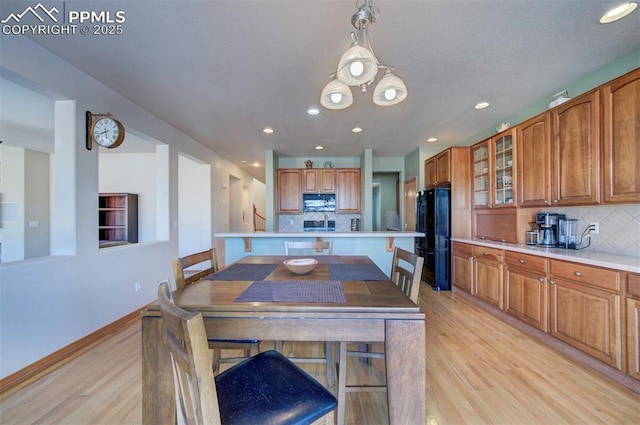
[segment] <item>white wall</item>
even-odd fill
[[[171,259],[178,255],[178,154],[182,153],[211,166],[211,210],[215,212],[205,239],[224,250],[223,241],[213,240],[213,233],[225,231],[225,209],[218,208],[225,196],[220,185],[231,174],[242,178],[244,184],[250,185],[252,177],[217,154],[108,88],[24,37],[3,37],[1,74],[6,78],[19,75],[19,80],[27,80],[47,94],[63,101],[56,102],[55,159],[53,166],[56,175],[52,193],[52,256],[0,265],[0,378],[5,377],[130,313],[134,312],[155,299],[158,280],[172,278]],[[98,213],[96,200],[99,189],[99,162],[97,150],[87,151],[84,144],[86,109],[96,113],[109,112],[120,119],[126,127],[169,145],[168,154],[156,168],[166,168],[154,178],[162,222],[156,223],[157,233],[167,234],[169,240],[153,241],[99,250],[97,236]],[[140,281],[142,290],[134,292],[134,282]]]
[[[99,155],[99,193],[130,193],[138,195],[138,232],[139,242],[146,242],[158,240],[156,232],[157,223],[156,202],[156,153],[129,153],[123,154],[110,153]]]

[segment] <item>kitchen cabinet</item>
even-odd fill
[[[473,258],[472,245],[456,242],[452,242],[452,284],[465,292],[472,293],[473,271]]]
[[[450,150],[446,150],[436,155],[435,161],[436,159],[436,185],[446,184],[451,182],[451,177],[450,173],[451,169],[451,159]]]
[[[336,187],[336,213],[360,213],[361,209],[361,172],[359,168],[345,168],[343,169],[335,169]]]
[[[542,257],[507,251],[505,257],[506,268],[505,275],[505,308],[506,312],[536,328],[544,332],[548,332],[548,280],[547,276],[548,260]]]
[[[301,185],[302,177],[302,169],[277,169],[277,209],[279,214],[297,214],[302,213],[302,189]]]
[[[627,366],[627,373],[634,378],[640,380],[640,274],[628,273],[627,278],[626,318],[626,326]]]
[[[99,247],[103,248],[105,247],[138,242],[138,195],[126,193],[100,193],[98,197],[98,212],[99,216],[98,225],[98,231]]]
[[[605,203],[640,203],[640,68],[603,87],[604,108],[603,171],[603,197]]]
[[[432,187],[447,184],[451,182],[451,150],[447,149],[430,158],[425,161],[425,187]]]
[[[304,193],[335,193],[335,180],[334,169],[303,169],[302,184]]]
[[[614,270],[551,259],[549,284],[550,290],[550,331],[551,335],[617,369],[622,371],[622,359],[620,273]]]
[[[486,208],[490,207],[489,187],[490,183],[489,174],[489,140],[486,140],[477,144],[472,147],[473,189],[473,204],[474,208]]]
[[[500,309],[504,309],[503,265],[504,251],[496,249],[479,246],[473,246],[473,256],[474,260],[473,269],[472,295]]]
[[[436,172],[436,158],[435,156],[425,160],[425,166],[424,164],[425,172],[425,188],[430,188],[436,186],[437,177]]]
[[[554,137],[552,147],[553,164],[552,179],[552,206],[586,205],[599,203],[599,194],[600,116],[600,91],[593,91],[563,103],[552,110],[553,127]]]
[[[518,204],[522,207],[544,207],[549,205],[551,197],[552,160],[551,151],[552,142],[551,122],[551,112],[546,112],[517,125],[517,159],[518,191]]]
[[[516,202],[516,167],[514,163],[516,159],[515,130],[510,129],[472,147],[473,154],[474,208],[487,208],[516,207]]]

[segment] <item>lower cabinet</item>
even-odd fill
[[[548,332],[548,288],[547,277],[543,274],[514,266],[508,265],[505,275],[505,311],[532,326],[544,332]]]
[[[472,293],[473,271],[473,258],[472,247],[471,245],[457,242],[453,242],[452,247],[452,284],[468,293]]]
[[[551,335],[580,350],[622,371],[621,352],[621,317],[620,306],[621,298],[619,294],[563,279],[551,278],[550,283],[550,331]]]
[[[627,363],[627,373],[634,378],[640,380],[640,275],[636,274],[628,274],[627,279],[626,317],[626,321]]]
[[[486,248],[478,246],[473,246],[474,260],[474,265],[472,291],[473,295],[494,306],[500,309],[504,308],[503,266],[502,262],[503,256],[503,251],[490,248]]]
[[[505,272],[505,308],[506,312],[540,330],[548,333],[548,260],[543,257],[514,252],[506,251],[505,256],[506,267]]]

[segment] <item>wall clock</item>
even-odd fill
[[[125,136],[125,130],[122,124],[110,114],[92,114],[89,110],[86,113],[86,148],[91,151],[94,140],[101,147],[112,149],[121,145]]]

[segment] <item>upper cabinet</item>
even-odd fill
[[[450,148],[437,154],[435,156],[425,160],[425,187],[428,188],[451,183],[452,153],[454,148]]]
[[[473,189],[473,205],[475,208],[486,207],[490,207],[489,192],[489,140],[477,144],[472,147]]]
[[[302,213],[302,186],[301,188],[302,169],[277,169],[277,205],[278,213],[291,214],[298,213]]]
[[[335,169],[336,187],[336,212],[341,213],[360,213],[361,209],[360,203],[361,199],[361,170],[357,168],[347,168],[343,169]]]
[[[335,193],[335,174],[334,169],[326,168],[328,169],[303,169],[303,174],[302,181],[304,193]]]
[[[593,91],[562,104],[552,111],[554,138],[553,142],[552,205],[559,206],[595,204],[599,202],[599,169],[600,123],[600,91]]]
[[[336,213],[361,213],[361,171],[357,168],[323,169],[305,169],[295,168],[293,169],[277,169],[277,213],[282,214],[299,214],[303,213],[302,204],[302,193],[336,193]]]
[[[640,202],[640,68],[603,87],[604,106],[603,173],[603,192],[604,202],[613,203]]]
[[[551,198],[551,174],[552,167],[551,144],[552,140],[551,131],[551,112],[546,112],[520,124],[517,128],[517,151],[518,191],[519,206],[526,207],[548,206]]]
[[[425,172],[425,188],[428,188],[436,186],[436,179],[437,181],[436,172],[436,158],[435,156],[425,160],[425,166],[424,164]]]
[[[490,139],[477,144],[472,147],[473,168],[474,208],[501,207],[515,207],[516,167],[515,163],[516,153],[514,130],[510,129],[497,135]]]

